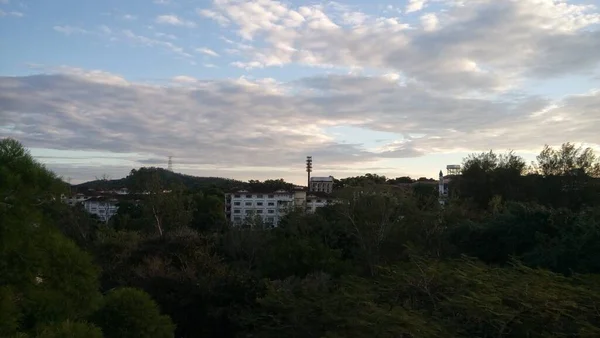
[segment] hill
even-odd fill
[[[181,184],[191,190],[204,189],[211,187],[216,187],[222,190],[228,190],[246,185],[247,183],[240,181],[226,178],[216,177],[199,177],[172,172],[162,168],[153,168],[141,168],[138,170],[151,170],[157,172],[162,183],[168,186]],[[130,186],[132,182],[131,175],[124,178],[111,180],[105,179],[95,180],[72,186],[78,190],[115,190]]]

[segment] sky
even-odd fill
[[[389,176],[434,177],[449,164],[460,164],[468,154],[492,150],[500,153],[512,150],[532,162],[544,145],[557,146],[568,141],[600,149],[600,0],[517,0],[276,1],[264,0],[103,0],[0,0],[0,137],[12,137],[23,143],[39,161],[73,184],[105,176],[117,179],[142,166],[167,167],[168,156],[172,156],[174,171],[192,175],[228,177],[242,180],[280,178],[299,184],[305,183],[305,157],[313,156],[314,176],[346,177],[372,173]]]

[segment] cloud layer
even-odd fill
[[[54,26],[56,33],[87,36],[165,50],[191,63],[198,57],[225,66],[246,69],[293,66],[316,67],[323,75],[297,76],[292,80],[241,78],[214,80],[199,79],[191,74],[175,74],[163,84],[136,82],[109,72],[64,67],[30,76],[0,77],[0,136],[17,137],[29,147],[148,154],[148,158],[137,160],[142,164],[159,164],[170,154],[190,170],[204,166],[226,170],[237,167],[261,167],[274,172],[302,165],[304,156],[311,155],[327,168],[372,168],[380,165],[379,160],[416,157],[450,152],[494,149],[539,150],[543,144],[557,145],[569,141],[600,145],[600,91],[589,85],[577,95],[558,97],[537,94],[531,87],[566,80],[557,91],[566,91],[571,84],[585,81],[599,86],[600,11],[591,4],[552,0],[410,0],[401,8],[387,7],[386,16],[369,14],[353,6],[330,2],[319,5],[295,6],[276,1],[215,0],[209,8],[195,8],[195,21],[184,19],[181,13],[136,18],[136,22],[147,20],[168,32],[141,33],[137,28]],[[341,142],[328,131],[335,126],[350,126],[368,131],[394,133],[398,138],[371,149],[357,141]],[[203,19],[218,29],[226,49],[199,41],[189,43],[176,34],[180,31],[196,33]],[[165,10],[177,1],[156,1]]]

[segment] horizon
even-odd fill
[[[89,2],[84,5],[74,0],[32,3],[20,0],[0,0],[0,46],[4,54],[0,66],[0,138],[13,137],[29,149],[34,157],[56,173],[76,185],[105,175],[125,178],[131,169],[147,166],[167,167],[168,156],[173,156],[173,170],[186,175],[230,178],[243,181],[281,178],[293,184],[306,184],[305,157],[313,156],[314,176],[354,177],[370,173],[391,177],[433,178],[448,165],[461,163],[470,153],[514,151],[530,164],[546,144],[556,147],[568,141],[600,152],[600,25],[600,9],[596,0],[557,1],[551,0],[498,1],[494,0],[321,1],[317,2],[254,0],[145,0]]]

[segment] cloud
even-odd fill
[[[167,24],[177,26],[194,27],[197,25],[192,21],[190,21],[182,19],[175,15],[170,14],[172,15],[161,15],[157,17],[155,21],[158,23],[163,24]]]
[[[179,56],[187,58],[193,58],[193,55],[188,53],[181,47],[169,41],[165,41],[152,38],[142,35],[137,34],[129,30],[125,30],[121,33],[126,39],[132,42],[143,45],[149,47],[156,47],[156,46],[167,49],[169,51]]]
[[[90,32],[86,30],[78,27],[69,26],[67,25],[65,26],[55,26],[52,28],[56,31],[66,35],[79,34],[87,34]]]
[[[215,57],[219,56],[219,54],[212,50],[208,48],[197,48],[196,51],[200,53]]]
[[[0,77],[0,113],[3,117],[0,132],[4,136],[16,137],[30,147],[42,147],[55,149],[149,154],[149,158],[164,158],[171,154],[183,168],[205,170],[220,168],[260,167],[265,171],[283,171],[300,166],[305,155],[310,154],[322,165],[346,170],[358,167],[377,167],[379,159],[408,158],[439,153],[493,149],[539,149],[544,143],[559,144],[568,141],[600,145],[600,136],[597,131],[600,120],[596,107],[600,106],[600,91],[565,97],[560,102],[534,96],[503,98],[469,98],[453,97],[430,91],[412,83],[400,85],[395,76],[377,76],[335,75],[310,77],[286,83],[270,79],[201,80],[184,75],[173,78],[170,84],[156,85],[131,82],[118,75],[98,71],[64,68],[49,73],[22,77]],[[369,152],[360,142],[339,143],[326,130],[334,126],[350,126],[369,131],[397,134],[397,139]]]
[[[122,17],[123,19],[132,21],[137,19],[137,17],[133,15],[129,14],[124,14]]]
[[[198,15],[205,17],[210,18],[216,21],[220,24],[222,25],[226,25],[231,21],[224,16],[214,11],[206,9],[197,9],[196,11]]]
[[[409,0],[405,11],[408,13],[419,11],[423,9],[427,2],[427,0]]]
[[[21,12],[15,11],[6,12],[2,10],[0,10],[0,17],[7,16],[18,17],[22,17],[25,15]]]
[[[155,0],[153,1],[155,4],[166,5],[171,3],[171,1],[169,0]]]
[[[214,1],[212,8],[199,10],[201,14],[228,26],[251,46],[243,50],[236,48],[241,58],[233,62],[236,67],[266,67],[296,64],[318,67],[339,67],[372,69],[403,74],[407,78],[433,90],[463,95],[468,93],[492,95],[517,89],[526,79],[548,79],[575,73],[581,74],[590,73],[600,62],[595,53],[600,49],[600,13],[596,6],[549,0],[499,1],[495,0],[475,0],[471,1],[439,0],[436,4],[441,10],[421,16],[421,25],[412,25],[403,17],[378,17],[340,6],[309,5],[296,7],[275,1],[259,1],[243,2],[231,0]],[[424,1],[409,2],[410,9],[423,8]]]

